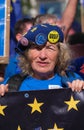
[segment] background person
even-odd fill
[[[81,74],[81,76],[83,79],[84,81],[84,56],[80,56],[82,57],[74,58],[76,59],[72,60],[71,67],[71,71],[78,73],[80,76]]]
[[[61,27],[62,29],[63,27],[63,32],[66,40],[68,33],[68,32],[72,24],[72,22],[73,22],[75,17],[76,11],[78,0],[69,0],[65,9],[61,18],[62,19],[59,19],[55,16],[57,15],[48,14],[38,15],[35,20],[35,24],[44,23],[55,24]]]
[[[15,30],[14,28],[15,32],[15,37],[17,44],[18,42],[23,36],[33,25],[33,19],[25,18],[18,20],[15,25]],[[18,66],[18,54],[16,51],[16,55],[11,57],[10,58],[9,63],[6,67],[4,75],[5,80],[6,79],[12,76],[13,75],[21,72],[20,68]]]

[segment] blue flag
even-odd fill
[[[16,92],[10,92],[5,94],[5,96],[2,96],[0,99],[0,130],[84,130],[84,90],[79,93],[80,92],[73,92],[69,89],[54,89],[50,90],[44,90],[34,91]]]
[[[11,56],[15,55],[15,51],[16,43],[14,33],[14,28],[16,21],[17,21],[22,18],[22,13],[21,4],[21,0],[14,0],[16,1],[12,0],[11,1],[11,7],[10,20],[10,56]]]

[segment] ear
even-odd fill
[[[18,33],[16,36],[16,40],[18,41],[22,38],[22,34]]]

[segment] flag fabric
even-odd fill
[[[0,97],[0,130],[84,130],[84,91],[78,92],[73,92],[69,89],[56,89],[52,90],[46,90],[34,91],[16,92],[10,92],[6,94],[2,97]]]
[[[4,54],[4,45],[5,47],[4,42],[4,38],[5,38],[4,34],[6,33],[5,30],[6,19],[5,16],[6,16],[5,11],[6,13],[5,4],[6,4],[4,0],[3,2],[2,0],[0,2],[0,56],[3,56]]]
[[[11,24],[10,22],[12,29],[14,26],[16,21],[20,19],[21,17],[22,19],[22,13],[21,0],[11,0],[11,11],[10,20]]]
[[[15,40],[14,32],[14,28],[15,24],[18,20],[22,18],[22,13],[21,0],[11,0],[11,8],[10,12],[11,10],[10,15],[10,56],[16,55],[14,54],[16,53],[15,50],[16,44],[17,44]]]

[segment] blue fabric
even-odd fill
[[[19,44],[22,44],[23,42],[23,40],[28,43],[29,42],[27,41],[32,42],[35,44],[40,45],[44,45],[48,40],[50,43],[54,43],[55,44],[59,42],[63,42],[64,38],[64,35],[60,27],[56,26],[57,25],[43,24],[38,24],[36,25],[30,28],[32,29],[28,30],[28,31],[20,41]],[[21,51],[22,52],[23,51],[24,52],[29,46],[29,44],[28,44],[25,49],[21,49],[19,45],[18,44],[17,49]]]
[[[82,79],[80,76],[74,73],[74,77],[73,75],[69,75],[71,76],[68,78],[64,76],[64,77],[59,76],[61,75],[56,74],[53,78],[46,80],[39,80],[29,76],[29,77],[26,78],[21,85],[20,89],[19,90],[19,91],[34,90],[42,90],[49,89],[62,88],[62,84],[64,84],[67,88],[68,86],[67,85],[67,81],[70,81],[71,82],[75,79]]]
[[[47,40],[48,40],[48,36],[51,31],[55,31],[59,34],[59,38],[58,38],[57,42],[63,42],[64,38],[64,35],[61,29],[59,29],[61,28],[55,25],[54,27],[54,25],[46,24],[38,24],[34,26],[33,26],[24,37],[26,37],[28,40],[33,42],[36,43],[36,38],[39,34],[43,34],[46,38],[47,36]],[[39,39],[42,40],[44,39]],[[53,33],[54,35],[54,32]],[[54,38],[53,37],[53,39],[54,39]]]
[[[77,58],[72,61],[71,68],[70,67],[71,71],[78,73],[84,80],[84,57],[81,57]]]
[[[4,77],[6,80],[9,76],[10,77],[16,74],[21,72],[20,68],[18,66],[18,60],[17,59],[18,55],[11,57],[9,61],[9,63],[6,67]]]
[[[16,54],[15,49],[15,48],[17,44],[15,40],[14,32],[14,28],[16,21],[17,21],[22,18],[22,12],[21,8],[22,10],[21,5],[21,0],[14,0],[16,1],[11,0],[11,7],[10,20],[10,56],[14,56]]]
[[[44,90],[49,88],[49,85],[53,85],[52,87],[54,86],[55,88],[54,84],[55,85],[59,85],[60,88],[62,86],[61,81],[61,77],[56,74],[54,77],[48,80],[39,80],[29,76],[29,77],[26,78],[23,82],[20,88],[20,91],[31,90],[42,90],[43,89]]]

